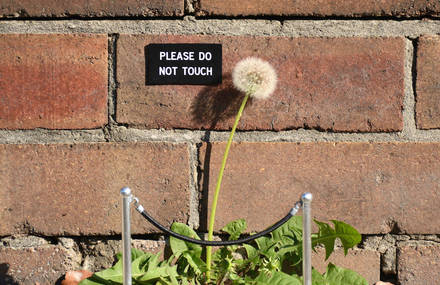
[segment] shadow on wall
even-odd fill
[[[19,285],[19,283],[13,280],[15,279],[11,276],[7,275],[7,273],[9,269],[9,264],[5,263],[0,263],[0,285]]]
[[[223,77],[222,84],[218,86],[207,86],[197,95],[191,108],[193,121],[203,126],[203,128],[214,129],[218,123],[234,117],[237,113],[243,99],[244,95],[243,93],[234,88],[231,74],[225,74]],[[247,103],[246,108],[253,104],[251,99]]]
[[[220,123],[235,117],[239,109],[244,97],[243,93],[234,88],[231,74],[225,74],[223,77],[222,84],[218,86],[207,86],[197,95],[191,108],[193,121],[205,128],[209,130],[215,129],[218,123]],[[207,224],[200,224],[200,230],[207,230],[208,212],[208,200],[210,164],[212,145],[207,143],[203,167],[203,177],[200,177],[198,182],[202,189],[200,221],[205,221]],[[210,132],[207,132],[203,140],[208,142],[210,141]],[[252,98],[249,98],[246,108],[252,105]]]

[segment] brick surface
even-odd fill
[[[227,129],[232,125],[234,117],[241,101],[240,95],[232,86],[230,75],[233,67],[238,61],[248,56],[257,56],[268,60],[276,69],[279,79],[277,90],[270,99],[263,101],[254,101],[246,108],[238,128],[244,130],[280,130],[296,128],[313,128],[338,131],[394,131],[402,129],[402,120],[404,41],[400,38],[339,38],[335,39],[256,37],[122,35],[118,42],[118,58],[117,79],[120,84],[117,102],[117,120],[122,123],[149,128]],[[217,87],[183,85],[179,86],[145,86],[145,64],[144,47],[150,43],[176,43],[178,42],[222,43],[223,49],[223,84]]]
[[[64,250],[56,246],[42,246],[44,247],[15,249],[7,248],[0,248],[0,284],[36,284],[36,282],[43,284],[55,284],[56,282],[68,269],[66,262],[68,255]]]
[[[216,15],[239,16],[251,15],[255,16],[264,15],[291,16],[344,16],[348,17],[365,16],[391,16],[406,17],[428,15],[438,15],[440,12],[440,3],[435,0],[419,0],[415,1],[407,0],[389,0],[385,1],[369,0],[364,1],[348,0],[303,0],[295,1],[283,0],[277,1],[277,5],[268,5],[267,1],[261,0],[245,0],[241,1],[229,0],[201,0],[199,15]]]
[[[440,143],[239,143],[232,145],[224,175],[216,217],[216,228],[219,229],[232,220],[242,218],[247,219],[250,231],[264,229],[288,213],[303,192],[311,192],[314,196],[312,207],[313,216],[319,220],[342,220],[352,225],[362,233],[366,234],[389,233],[440,233],[440,221],[437,209],[440,202]],[[215,143],[202,146],[200,157],[204,177],[200,182],[205,192],[209,189],[209,203],[205,206],[210,205],[224,148],[226,143]],[[431,221],[426,224],[419,221]]]
[[[440,277],[440,245],[437,243],[432,243],[430,244],[408,244],[400,246],[398,253],[398,280],[400,285],[427,285],[438,284]]]
[[[135,0],[115,1],[95,1],[83,0],[69,1],[47,0],[0,0],[0,17],[68,17],[72,16],[91,17],[128,16],[179,16],[183,15],[184,9],[184,0],[171,0],[163,1],[159,0],[139,1]]]
[[[107,123],[107,86],[108,76],[107,51],[108,41],[106,35],[50,35],[2,34],[0,38],[0,129],[28,129],[37,128],[60,129],[82,129],[99,127]]]
[[[15,233],[33,233],[47,235],[82,235],[93,234],[106,235],[121,232],[121,197],[118,191],[125,186],[131,187],[135,195],[140,199],[146,210],[164,224],[169,225],[174,221],[187,222],[189,210],[189,174],[188,151],[185,144],[148,143],[127,143],[123,144],[105,143],[71,145],[60,144],[46,145],[0,145],[0,231],[0,236]],[[133,210],[132,228],[134,233],[156,232],[152,226]]]
[[[325,259],[325,251],[323,248],[319,248],[312,254],[312,263],[313,267],[321,273],[326,272],[327,266],[329,262],[330,262],[340,267],[350,269],[358,273],[368,281],[368,284],[373,284],[380,280],[380,254],[377,252],[369,250],[349,250],[348,254],[345,257],[343,249],[336,249],[334,253],[330,257],[326,262]]]
[[[417,79],[416,90],[417,94],[416,113],[417,124],[418,128],[425,129],[440,128],[440,62],[437,60],[440,53],[440,36],[425,36],[420,38],[418,42],[417,59]]]

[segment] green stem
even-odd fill
[[[217,182],[211,207],[211,211],[209,223],[208,234],[208,240],[211,241],[213,237],[214,224],[215,220],[216,211],[219,194],[222,181],[223,173],[225,168],[228,155],[234,134],[237,126],[240,119],[245,106],[248,100],[250,92],[248,92],[245,96],[235,119],[235,121],[230,133],[230,134],[225,150],[223,157],[222,163],[219,172]],[[208,246],[206,249],[206,254],[207,276],[208,283],[210,279],[212,248]]]

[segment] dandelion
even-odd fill
[[[239,90],[245,93],[249,93],[250,96],[259,99],[266,99],[273,93],[276,87],[277,77],[275,70],[269,63],[261,59],[253,57],[249,57],[240,61],[235,67],[232,74],[233,84]]]
[[[211,208],[210,218],[208,228],[208,240],[212,240],[213,234],[216,210],[222,179],[229,151],[235,131],[249,97],[252,97],[258,99],[266,99],[273,93],[276,87],[277,79],[276,73],[272,66],[267,62],[258,58],[250,57],[238,62],[233,71],[232,76],[234,86],[239,90],[245,93],[242,103],[239,109],[226,146],[221,166],[219,172]],[[212,247],[207,247],[206,256],[207,274],[206,276],[209,284],[211,274],[210,272],[211,266]]]

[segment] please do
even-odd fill
[[[172,51],[159,51],[159,57],[160,61],[186,61],[184,62],[191,61],[189,62],[212,61],[212,53],[208,51],[206,52],[182,51],[184,52]],[[176,75],[181,72],[184,76],[212,76],[213,71],[213,67],[209,66],[159,66],[159,76],[169,76]]]

